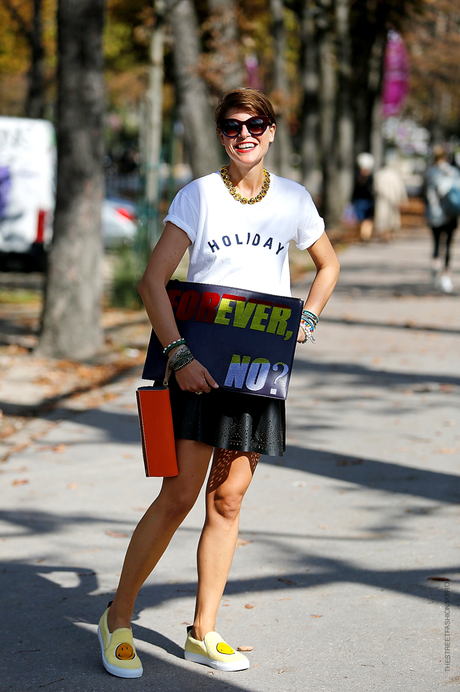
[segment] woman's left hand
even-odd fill
[[[304,331],[299,327],[297,338],[297,343],[305,343],[306,339],[306,336]]]
[[[197,360],[193,360],[193,361],[183,368],[182,368],[175,373],[176,380],[180,388],[184,391],[193,392],[197,394],[208,393],[214,388],[218,388],[218,385],[207,369]]]

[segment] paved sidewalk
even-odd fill
[[[263,457],[243,507],[239,543],[216,627],[233,646],[252,646],[250,671],[223,674],[182,660],[185,626],[193,617],[196,545],[203,519],[203,500],[198,501],[138,599],[133,627],[145,672],[139,681],[126,681],[110,677],[101,667],[95,625],[116,585],[129,535],[158,490],[159,480],[144,478],[134,397],[138,379],[131,376],[116,384],[117,397],[90,411],[55,410],[46,435],[0,465],[2,495],[0,588],[2,608],[0,691],[17,692],[45,689],[60,692],[103,692],[126,690],[169,692],[323,692],[457,689],[460,684],[460,465],[460,250],[454,263],[454,293],[448,296],[433,293],[428,270],[429,235],[406,236],[392,244],[353,245],[343,252],[341,280],[318,328],[315,345],[299,346],[288,404],[288,451],[282,459]],[[295,287],[294,294],[302,297],[307,285]]]

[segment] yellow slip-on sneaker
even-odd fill
[[[192,626],[187,628],[187,637],[185,645],[184,658],[187,660],[206,665],[214,669],[225,671],[236,671],[248,669],[250,665],[248,658],[242,654],[233,650],[216,632],[211,632],[206,635],[203,641],[196,640],[191,635]]]
[[[121,628],[117,629],[112,633],[109,632],[107,619],[109,608],[106,609],[99,622],[98,629],[98,637],[102,653],[102,661],[105,668],[108,672],[115,676],[125,678],[137,678],[142,676],[143,672],[142,664],[135,650],[131,628]]]

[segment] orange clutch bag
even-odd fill
[[[147,477],[169,477],[178,475],[178,470],[175,447],[175,443],[169,391],[168,386],[145,386],[137,389],[136,394],[145,471]]]

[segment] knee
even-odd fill
[[[220,494],[216,492],[212,506],[213,510],[218,517],[230,523],[235,521],[239,515],[244,493],[231,492],[233,493]]]
[[[180,520],[184,519],[193,507],[196,501],[197,496],[195,492],[191,492],[189,489],[185,488],[180,490],[176,489],[175,493],[162,492],[160,496],[164,511],[171,519],[176,519]]]

